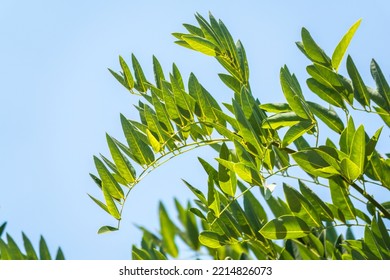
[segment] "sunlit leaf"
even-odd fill
[[[308,225],[301,219],[295,216],[286,215],[270,221],[266,224],[263,227],[259,232],[265,237],[269,239],[290,239],[304,237],[310,233],[310,229]]]

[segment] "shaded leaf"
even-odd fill
[[[295,216],[286,215],[270,221],[266,224],[263,227],[259,232],[265,237],[269,239],[290,239],[304,237],[310,233],[310,229],[306,223],[301,219]]]

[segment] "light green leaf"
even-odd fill
[[[344,218],[348,220],[350,220],[355,219],[356,215],[356,211],[349,196],[348,189],[348,185],[339,177],[333,177],[333,178],[329,180],[329,184],[330,188],[332,201],[335,207],[336,206],[342,213]]]
[[[302,121],[298,123],[289,128],[284,137],[282,143],[282,147],[286,147],[294,141],[303,135],[307,132],[312,129],[315,124],[310,121]]]
[[[153,152],[148,145],[141,140],[139,136],[139,133],[136,132],[134,126],[129,122],[125,116],[121,114],[121,120],[123,131],[124,133],[130,149],[133,155],[137,160],[139,164],[144,165],[148,164],[154,161],[154,156]]]
[[[238,80],[234,77],[230,75],[224,74],[218,74],[220,78],[226,86],[227,86],[235,92],[238,93],[242,92],[241,91],[241,87],[242,85],[239,80]]]
[[[100,207],[105,211],[110,214],[110,212],[109,212],[107,207],[104,203],[99,200],[88,194],[89,197]]]
[[[326,66],[330,67],[331,65],[331,61],[329,57],[325,54],[323,50],[319,47],[311,36],[308,30],[304,28],[302,28],[301,34],[302,38],[302,42],[304,47],[304,49],[307,55],[313,62],[317,62]]]
[[[314,192],[301,181],[299,181],[300,190],[302,194],[316,210],[322,220],[329,221],[333,221],[334,217],[331,210],[329,208],[323,201],[323,200],[318,197]]]
[[[216,233],[217,232],[208,231],[204,231],[200,233],[199,238],[200,243],[209,248],[212,248],[216,249],[221,247],[227,244],[227,240],[222,236]]]
[[[282,88],[282,90],[289,105],[292,110],[293,111],[300,117],[304,119],[308,119],[310,118],[308,114],[306,109],[303,104],[304,100],[301,91],[300,93],[300,88],[295,86],[293,79],[286,65],[280,70],[280,81]]]
[[[270,129],[276,129],[287,126],[291,126],[296,124],[302,121],[306,120],[301,118],[293,112],[286,112],[284,113],[279,113],[271,116],[267,118],[263,121],[262,128]]]
[[[124,198],[124,194],[122,189],[117,182],[113,177],[101,160],[94,156],[94,160],[96,168],[102,181],[102,187],[103,191],[105,189],[108,194],[113,197],[117,199],[121,199]]]
[[[148,128],[146,131],[146,132],[149,142],[152,148],[155,153],[160,152],[162,147],[160,144],[160,143],[156,138],[151,132]]]
[[[204,38],[198,36],[190,35],[185,35],[181,37],[191,48],[204,54],[211,56],[216,56],[221,53],[221,52],[217,46],[208,40]]]
[[[119,55],[119,59],[122,70],[124,75],[124,79],[126,83],[128,89],[133,89],[134,85],[134,80],[129,68],[127,64],[124,59],[120,56]]]
[[[259,108],[268,112],[275,113],[291,112],[292,111],[290,107],[287,103],[266,103],[268,104],[263,104],[259,105]]]
[[[98,230],[98,234],[101,234],[111,232],[116,231],[119,229],[111,226],[103,226]]]
[[[348,121],[348,125],[347,126],[342,133],[340,137],[339,143],[341,151],[349,155],[350,153],[352,141],[356,130],[355,131],[355,127],[354,122],[352,117],[350,117]]]
[[[332,107],[329,108],[331,109],[327,109],[323,107],[317,103],[311,102],[308,101],[307,103],[309,106],[312,112],[319,118],[331,129],[340,134],[341,134],[344,129],[344,125],[342,121],[335,111],[334,111]]]
[[[164,73],[162,69],[161,65],[157,58],[153,55],[153,66],[154,74],[156,85],[159,89],[162,89],[162,81],[166,80],[165,79]]]
[[[309,174],[326,178],[330,177],[337,173],[337,170],[328,163],[317,153],[315,149],[310,148],[293,153],[292,156],[293,158],[300,167]]]
[[[121,176],[125,179],[127,183],[133,183],[135,179],[136,176],[134,167],[133,167],[129,161],[122,153],[119,149],[114,140],[107,134],[106,135],[107,141],[110,151],[112,157],[115,163],[117,169]]]
[[[364,126],[360,125],[356,131],[354,135],[352,140],[350,153],[349,156],[352,162],[356,164],[359,169],[359,173],[362,174],[364,170],[365,161],[366,155],[365,146],[366,148],[365,135]]]
[[[358,21],[354,23],[343,37],[340,42],[339,42],[332,55],[332,64],[333,68],[337,71],[341,62],[342,59],[353,37],[361,22],[360,18]]]
[[[270,221],[266,224],[263,227],[259,232],[267,239],[291,239],[305,237],[310,233],[310,229],[308,225],[301,219],[295,216],[285,215]]]
[[[174,224],[170,218],[163,204],[161,203],[160,202],[159,208],[160,224],[162,239],[163,244],[164,248],[168,254],[169,254],[173,257],[177,257],[178,253],[178,249],[174,239],[175,239],[176,232],[176,228]]]
[[[135,86],[136,89],[141,92],[146,92],[147,90],[147,85],[148,83],[141,67],[137,59],[133,53],[132,56],[132,63],[137,83]]]
[[[220,215],[220,199],[218,191],[215,189],[214,184],[214,179],[212,174],[210,174],[208,180],[208,190],[207,205],[209,209],[213,211],[214,216],[218,218]]]
[[[345,109],[346,107],[342,98],[341,94],[334,89],[326,86],[320,83],[314,79],[313,78],[309,78],[308,80],[307,78],[307,84],[310,90],[316,94],[322,99],[332,105]]]
[[[380,247],[375,238],[373,233],[368,226],[368,225],[365,226],[364,237],[364,247],[367,246],[370,251],[374,256],[375,254],[375,259],[382,260],[383,260],[383,257],[380,251]]]
[[[103,189],[102,187],[103,194],[107,207],[107,209],[110,215],[114,217],[115,219],[119,220],[121,219],[121,215],[120,212],[119,212],[114,200],[113,199],[112,195],[108,192],[107,188],[106,188],[103,183]]]
[[[234,197],[236,191],[237,183],[237,179],[235,173],[231,170],[227,168],[223,165],[219,163],[218,170],[218,178],[219,184],[223,192],[228,195],[232,197]],[[220,154],[220,158],[226,160],[231,160],[231,156],[228,148],[224,142],[221,147]]]
[[[375,106],[374,107],[375,110],[382,119],[387,126],[390,127],[390,113],[387,111],[379,107]]]
[[[309,226],[317,227],[321,227],[322,225],[321,221],[317,212],[315,208],[296,190],[290,186],[284,183],[283,186],[284,193],[289,207],[294,214],[296,216],[302,219]]]
[[[351,57],[349,55],[347,58],[347,67],[348,73],[352,81],[353,86],[354,88],[354,92],[355,98],[363,107],[368,106],[370,106],[370,95],[366,86],[363,81],[361,76],[356,67]]]
[[[245,181],[253,185],[262,186],[263,184],[263,179],[260,173],[247,165],[242,163],[235,163],[234,166],[234,170],[237,174],[240,177]]]
[[[343,174],[348,180],[349,182],[353,182],[354,181],[361,175],[360,168],[352,161],[348,158],[343,158],[340,164],[341,170]]]

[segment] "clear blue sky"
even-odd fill
[[[133,105],[138,100],[126,92],[107,71],[107,67],[118,70],[118,54],[128,59],[134,52],[151,80],[151,60],[153,53],[159,58],[164,68],[169,72],[172,62],[176,63],[187,78],[191,70],[218,100],[230,100],[231,92],[223,87],[216,74],[223,71],[213,60],[173,44],[172,32],[183,31],[182,23],[196,23],[193,16],[196,11],[206,16],[209,11],[224,21],[236,39],[240,37],[246,49],[251,71],[251,83],[256,96],[263,102],[282,102],[282,96],[278,79],[280,66],[287,64],[292,72],[296,73],[303,87],[306,79],[305,67],[308,62],[294,44],[299,40],[301,27],[305,26],[324,49],[330,54],[346,30],[361,17],[363,21],[351,45],[349,51],[368,84],[373,84],[369,74],[370,58],[376,58],[385,73],[390,73],[388,22],[390,6],[387,1],[231,1],[131,1],[127,0],[107,1],[96,0],[34,1],[2,0],[0,4],[0,120],[1,129],[0,152],[0,223],[8,221],[7,231],[21,244],[21,230],[37,245],[40,234],[44,235],[52,250],[60,245],[68,259],[130,259],[131,244],[140,242],[140,234],[133,224],[144,225],[153,230],[157,228],[157,208],[159,199],[172,206],[173,196],[177,196],[183,201],[192,197],[180,180],[184,178],[199,187],[205,184],[206,179],[195,156],[210,158],[206,150],[198,150],[173,161],[148,176],[135,190],[126,205],[121,230],[115,234],[97,235],[96,231],[101,225],[113,224],[113,220],[90,201],[87,194],[100,195],[87,173],[95,172],[92,156],[99,153],[108,154],[105,133],[121,138],[119,114],[123,113],[129,117],[138,118]],[[374,121],[370,133],[377,128]],[[388,140],[388,132],[381,136]]]

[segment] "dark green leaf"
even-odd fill
[[[294,141],[303,135],[311,129],[314,125],[315,124],[309,121],[302,121],[298,123],[289,128],[286,133],[283,139],[282,143],[282,147],[286,147]]]
[[[334,219],[332,211],[329,208],[323,201],[323,200],[318,197],[312,190],[301,181],[299,181],[300,190],[303,196],[308,200],[311,205],[311,206],[315,208],[317,213],[319,214],[321,219],[327,221],[331,222]]]
[[[344,129],[344,125],[342,121],[335,111],[334,111],[332,107],[331,106],[328,110],[317,103],[311,102],[307,102],[307,103],[314,114],[319,118],[331,129],[340,134],[341,134]]]
[[[360,74],[357,69],[351,57],[349,56],[348,55],[347,62],[347,67],[348,73],[351,78],[354,89],[355,97],[357,101],[364,107],[366,106],[370,106],[370,96],[367,88],[362,79]]]
[[[317,62],[326,66],[330,67],[331,65],[331,61],[329,57],[325,54],[323,50],[319,47],[311,36],[308,30],[304,28],[302,28],[301,34],[302,38],[302,42],[304,47],[304,49],[307,55],[313,62]]]
[[[378,104],[380,107],[388,111],[390,110],[390,88],[379,66],[374,59],[373,59],[371,63],[371,73],[373,78],[374,78],[379,94],[385,99],[386,103],[387,104]]]
[[[108,233],[109,232],[113,232],[118,230],[119,229],[111,226],[102,226],[100,229],[99,227],[98,234]]]
[[[161,232],[164,249],[173,257],[177,257],[178,253],[178,249],[174,239],[176,234],[176,229],[174,224],[170,218],[163,204],[161,202],[159,208],[160,224]]]
[[[40,260],[51,260],[51,256],[46,242],[42,235],[39,242],[39,250]]]
[[[338,177],[335,177],[331,179],[330,178],[329,183],[331,194],[333,204],[337,206],[342,212],[345,219],[350,220],[355,219],[356,215],[355,207],[353,205],[348,193],[348,188],[347,184]]]
[[[334,89],[326,86],[320,83],[314,79],[313,78],[309,78],[308,80],[307,78],[307,84],[311,91],[312,91],[317,94],[320,98],[329,103],[335,106],[346,109],[343,99],[339,92],[338,92]]]

